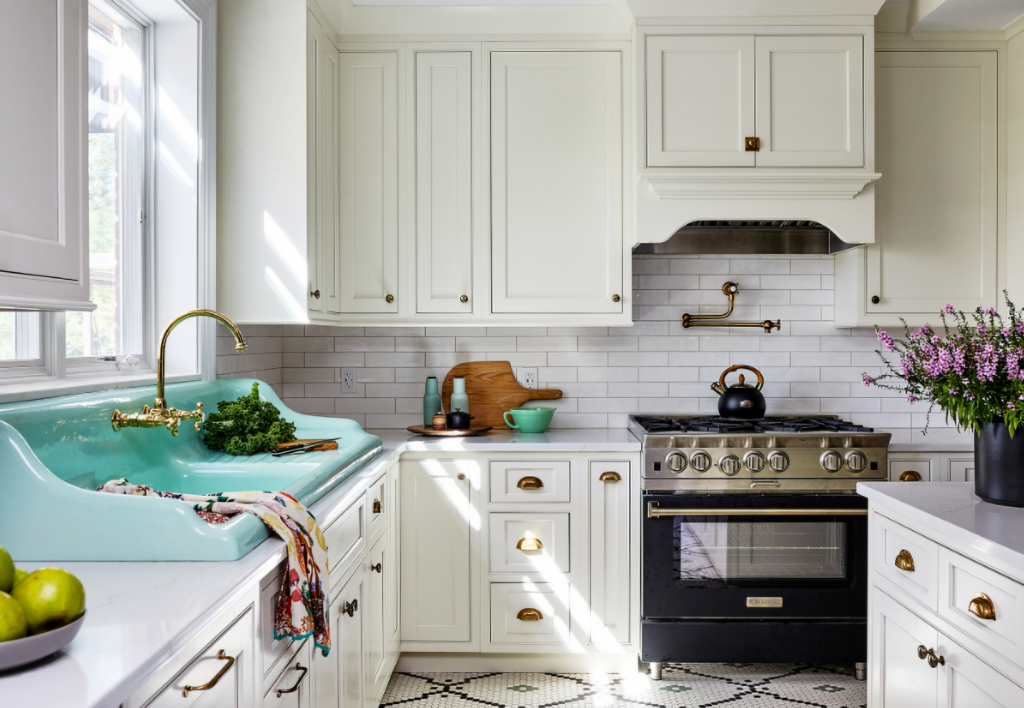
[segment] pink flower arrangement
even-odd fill
[[[940,313],[944,336],[937,335],[927,323],[915,332],[904,323],[906,339],[895,339],[885,331],[875,328],[881,347],[879,352],[887,371],[876,377],[862,375],[863,385],[903,392],[909,402],[929,401],[934,408],[937,404],[960,429],[970,428],[977,432],[986,424],[999,421],[1006,422],[1011,437],[1024,419],[1024,407],[1019,402],[1024,400],[1024,315],[1007,298],[1008,322],[991,307],[964,313],[947,304]]]

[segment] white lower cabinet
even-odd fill
[[[383,695],[390,673],[390,668],[387,661],[386,640],[387,576],[390,572],[391,560],[388,544],[388,538],[386,534],[380,538],[367,555],[366,591],[366,602],[364,618],[364,636],[365,684],[367,688],[367,706],[376,706]]]
[[[630,493],[631,488],[630,465],[628,461],[591,461],[589,469],[590,515],[591,528],[590,543],[590,579],[591,601],[590,642],[602,646],[630,642],[630,585],[632,575],[630,571],[630,520],[631,516]]]
[[[361,565],[343,584],[332,593],[329,614],[332,648],[327,657],[322,657],[319,649],[315,651],[313,682],[316,708],[361,708],[364,704],[364,672],[363,665],[364,639],[363,624],[365,572]]]
[[[950,452],[946,451],[931,451],[927,452],[889,452],[889,481],[916,482],[974,482],[974,457],[971,451]]]
[[[313,643],[312,639],[307,639],[298,650],[292,655],[279,676],[264,697],[263,702],[263,708],[310,708],[316,705],[310,672]]]

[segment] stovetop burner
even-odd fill
[[[682,417],[634,416],[634,420],[649,434],[668,433],[754,434],[767,433],[800,433],[833,432],[872,433],[873,429],[833,417],[826,416],[816,417],[775,416],[753,421],[739,421],[716,416]]]

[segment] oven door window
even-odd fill
[[[785,585],[794,582],[836,581],[847,578],[848,552],[847,521],[839,518],[775,519],[735,516],[673,516],[673,575],[677,587],[741,587],[782,581]]]

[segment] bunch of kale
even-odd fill
[[[204,428],[204,442],[210,449],[224,451],[232,455],[250,455],[275,449],[279,444],[295,440],[296,425],[280,417],[280,411],[271,402],[259,400],[258,383],[254,383],[251,394],[232,401],[222,401],[218,403],[218,411],[207,416]]]

